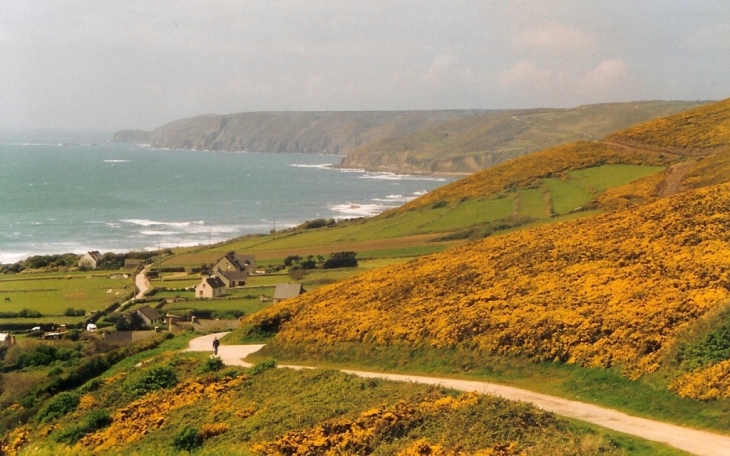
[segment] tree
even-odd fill
[[[348,267],[358,267],[358,262],[356,258],[357,254],[353,251],[344,251],[332,253],[328,259],[324,263],[323,268],[326,269]]]

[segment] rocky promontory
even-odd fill
[[[140,132],[136,130],[122,130],[113,137],[115,141],[137,141],[147,133],[148,137],[144,143],[160,148],[203,150],[335,154],[345,155],[361,146],[389,137],[406,135],[441,123],[480,115],[488,112],[477,110],[446,110],[442,111],[383,111],[355,112],[260,112],[223,115],[205,115],[174,121],[149,132]]]
[[[596,140],[616,131],[656,118],[696,107],[706,102],[698,101],[644,101],[589,105],[568,109],[476,110],[311,112],[257,112],[222,115],[204,115],[174,121],[148,132],[139,130],[122,130],[114,135],[114,140],[148,144],[156,148],[225,151],[332,154],[345,155],[341,167],[408,173],[471,173],[535,151],[571,142]]]

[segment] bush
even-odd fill
[[[233,309],[235,310],[214,311],[210,314],[212,319],[222,319],[220,320],[229,319],[237,319],[246,314],[242,311],[238,310]]]
[[[325,269],[337,268],[350,267],[358,267],[358,262],[356,258],[356,253],[352,251],[344,251],[342,252],[336,252],[331,254],[329,258],[324,262],[323,267]]]
[[[274,359],[265,360],[260,362],[256,364],[250,368],[249,373],[252,376],[257,375],[267,370],[273,369],[277,367],[277,363]]]
[[[284,260],[284,266],[289,267],[291,267],[293,264],[298,263],[301,259],[301,257],[297,255],[288,255]]]
[[[199,373],[205,373],[216,372],[222,369],[225,365],[220,358],[215,357],[213,358],[208,358],[198,370]]]
[[[38,311],[27,309],[23,309],[18,312],[7,311],[5,312],[0,312],[0,318],[40,318],[44,316]]]
[[[172,446],[179,451],[192,451],[202,446],[203,440],[199,432],[195,427],[189,426],[185,426],[173,439]]]
[[[55,435],[54,440],[61,443],[72,445],[79,441],[83,436],[101,429],[111,424],[112,420],[110,416],[106,411],[100,410],[94,410],[89,413],[81,424],[76,425],[69,427]]]
[[[138,378],[130,382],[128,386],[131,393],[135,396],[140,396],[159,389],[169,388],[177,384],[177,377],[175,371],[168,367],[153,367],[146,371]]]
[[[64,311],[63,315],[72,317],[77,316],[84,316],[86,313],[84,309],[80,309],[68,308]]]
[[[78,394],[71,392],[62,392],[55,397],[52,402],[38,412],[37,417],[39,422],[47,422],[65,415],[74,411],[80,402],[80,398]]]
[[[303,229],[312,229],[321,228],[327,226],[328,226],[328,222],[326,219],[320,218],[321,219],[317,219],[310,221],[308,221],[303,224]]]

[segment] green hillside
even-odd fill
[[[18,345],[0,348],[0,454],[378,454],[387,455],[458,454],[679,454],[671,449],[567,421],[524,404],[432,387],[359,378],[327,370],[272,369],[275,360],[332,367],[350,366],[497,381],[680,424],[730,434],[730,217],[730,137],[730,99],[614,134],[605,140],[571,143],[510,160],[436,190],[397,209],[369,219],[310,222],[267,235],[247,236],[217,245],[182,249],[152,265],[162,276],[151,281],[159,290],[161,313],[195,309],[250,312],[229,340],[267,341],[253,368],[225,367],[204,354],[181,353],[192,333],[173,337],[165,333],[118,349],[91,335],[50,343],[20,334]],[[269,271],[224,298],[204,301],[180,297],[207,266],[229,251],[255,254],[258,267]],[[31,271],[0,280],[0,287],[23,287],[23,307],[42,299],[53,301],[54,316],[69,299],[102,295],[85,293],[81,275],[47,276]],[[276,283],[294,280],[283,264],[293,256],[312,259],[343,251],[357,252],[358,267],[307,270],[300,278],[309,292],[273,305],[264,299]],[[103,290],[98,280],[88,280],[89,286]],[[72,285],[52,285],[62,278]],[[73,295],[62,290],[80,287]]]
[[[443,123],[402,136],[390,136],[362,146],[347,154],[342,166],[391,171],[429,173],[474,172],[529,153],[573,142],[597,140],[611,133],[651,119],[687,110],[705,104],[698,102],[672,102],[652,101],[590,105],[569,109],[549,109],[497,112]]]
[[[89,363],[121,358],[117,351],[91,354],[78,366],[58,362],[55,366],[63,371],[53,379],[39,380],[13,403],[4,402],[0,433],[0,450],[3,455],[97,455],[104,454],[135,455],[143,454],[166,455],[189,454],[218,455],[370,454],[375,455],[467,454],[516,456],[521,454],[600,455],[678,455],[682,453],[663,446],[571,422],[532,406],[476,393],[463,394],[444,388],[361,378],[329,370],[274,369],[275,363],[263,362],[250,368],[228,367],[202,353],[179,353],[188,336],[165,341],[162,337],[126,348],[126,357],[98,376],[89,376]],[[75,373],[79,387],[58,391]],[[25,349],[38,350],[39,345],[27,345]],[[13,373],[10,379],[17,380],[21,375]],[[27,372],[43,373],[38,367]],[[26,422],[18,427],[18,418]]]

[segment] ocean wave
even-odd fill
[[[290,164],[289,166],[293,167],[302,168],[307,168],[326,169],[332,169],[333,165],[331,164]]]
[[[106,163],[130,163],[131,161],[132,160],[116,159],[105,159],[107,160],[102,160]]]
[[[415,196],[393,195],[388,195],[384,198],[374,198],[373,201],[386,202],[408,202],[416,198]]]
[[[27,142],[23,143],[11,143],[11,145],[16,146],[62,146],[65,144],[59,143],[40,143]]]
[[[86,221],[83,223],[88,224],[92,224],[103,225],[112,228],[118,228],[122,225],[121,224],[116,222],[112,222],[93,220],[89,220],[91,221]]]
[[[150,226],[162,225],[163,226],[170,226],[181,227],[195,225],[205,225],[205,222],[201,220],[199,221],[175,222],[168,222],[158,221],[146,219],[121,219],[120,222],[149,227]]]
[[[358,178],[363,179],[375,179],[379,180],[402,181],[421,181],[442,182],[446,182],[447,179],[440,177],[435,177],[414,175],[410,175],[398,174],[386,172],[379,173],[368,173]]]
[[[380,204],[359,204],[347,203],[345,204],[333,205],[329,207],[329,209],[340,214],[351,216],[373,216],[393,207]]]
[[[176,234],[181,234],[180,232],[170,231],[148,230],[141,230],[140,233],[147,236],[153,236],[160,235],[164,236]]]

